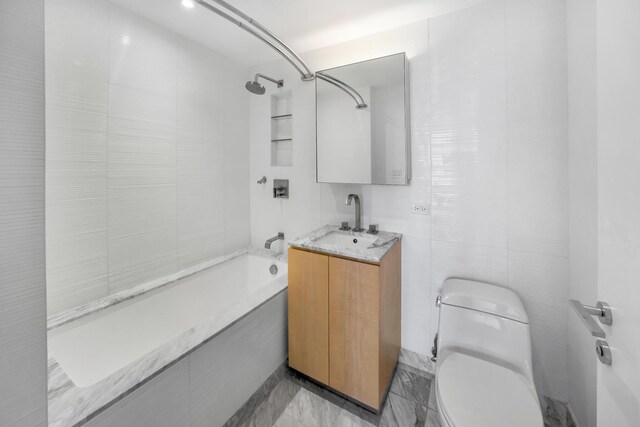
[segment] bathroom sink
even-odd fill
[[[373,263],[380,263],[385,254],[393,247],[395,243],[401,239],[402,235],[398,233],[394,233],[381,230],[375,235],[362,232],[357,232],[340,230],[337,225],[327,225],[299,237],[289,242],[289,247],[308,250],[319,253],[347,258],[359,261]]]
[[[344,233],[333,231],[317,239],[316,243],[324,245],[329,245],[340,248],[349,249],[366,249],[376,241],[378,237],[370,236],[366,236],[358,234]]]

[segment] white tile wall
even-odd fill
[[[60,102],[51,91],[51,105],[62,104],[58,119],[61,152],[74,153],[73,135],[92,144],[80,161],[60,164],[59,189],[49,188],[50,206],[67,201],[61,215],[87,225],[83,231],[67,230],[62,222],[57,228],[64,237],[48,244],[52,256],[51,277],[64,277],[65,271],[75,272],[71,286],[67,278],[54,280],[48,290],[53,312],[144,280],[157,271],[182,267],[248,242],[249,221],[252,243],[258,246],[281,230],[288,240],[324,224],[353,219],[353,208],[343,205],[347,193],[358,192],[363,198],[363,222],[378,222],[383,229],[403,232],[403,347],[428,354],[438,324],[433,302],[445,277],[466,276],[513,287],[521,293],[532,316],[536,379],[542,393],[562,399],[566,396],[565,346],[559,344],[566,336],[566,312],[557,302],[567,294],[566,50],[563,0],[497,1],[302,55],[314,70],[405,51],[411,62],[412,143],[413,181],[406,187],[315,184],[315,121],[313,85],[301,82],[298,75],[281,60],[252,69],[286,80],[284,89],[293,91],[293,167],[270,166],[270,95],[249,98],[242,87],[247,74],[227,65],[227,61],[134,16],[109,7],[109,22],[94,25],[105,33],[80,43],[74,56],[56,55],[77,82],[59,83],[59,87],[91,87],[89,99],[73,99],[72,89],[61,89]],[[273,200],[271,190],[273,178],[288,178],[292,187],[290,200]],[[69,7],[90,9],[83,13],[100,21],[100,1],[58,0]],[[432,214],[429,218],[408,213],[412,202],[431,202]],[[86,31],[82,25],[59,25],[71,38]],[[64,194],[82,180],[93,183],[83,192]],[[103,209],[88,210],[89,200],[108,205],[108,216]],[[254,184],[264,174],[269,179],[266,185]],[[85,250],[98,241],[104,250]],[[95,46],[110,45],[103,56]],[[61,51],[54,42],[47,50]],[[277,242],[275,251],[286,247]]]
[[[438,312],[432,305],[445,278],[453,276],[469,277],[511,287],[521,294],[533,321],[535,376],[541,393],[560,399],[566,399],[566,349],[568,273],[566,75],[565,2],[556,0],[512,1],[499,0],[365,38],[306,53],[302,57],[316,70],[406,50],[411,66],[412,148],[413,181],[406,187],[315,184],[315,152],[312,85],[304,85],[285,62],[266,63],[254,70],[285,79],[285,89],[294,91],[294,159],[292,168],[272,168],[269,164],[269,106],[267,97],[251,97],[251,181],[265,175],[270,179],[266,186],[251,185],[251,224],[253,245],[262,245],[265,239],[283,230],[288,240],[324,224],[353,219],[353,208],[344,206],[344,199],[349,192],[359,192],[363,198],[363,221],[379,223],[383,229],[403,232],[403,305],[402,346],[427,355],[438,326]],[[272,200],[270,192],[272,178],[290,178],[291,194],[290,200]],[[412,202],[431,202],[431,217],[412,215],[408,210]]]
[[[430,350],[429,325],[430,290],[429,285],[429,224],[427,217],[410,214],[409,209],[411,202],[429,202],[429,164],[429,87],[428,26],[423,22],[366,38],[307,53],[302,56],[312,69],[317,70],[404,51],[409,57],[411,69],[412,139],[412,185],[405,187],[320,184],[315,183],[315,131],[314,84],[300,82],[299,75],[287,64],[276,62],[262,65],[254,70],[286,80],[284,90],[291,90],[293,98],[293,168],[270,167],[269,138],[269,96],[275,89],[268,87],[267,95],[261,97],[251,96],[251,229],[252,245],[263,246],[265,240],[280,231],[284,232],[287,241],[322,225],[347,220],[354,224],[354,206],[344,206],[348,193],[359,193],[363,203],[363,223],[368,224],[371,219],[385,229],[403,232],[403,256],[411,261],[403,263],[403,346],[424,354]],[[290,178],[290,200],[274,200],[271,195],[273,178]],[[254,183],[265,174],[269,180],[266,185],[260,186]],[[284,246],[279,245],[274,250],[281,250]]]
[[[249,173],[247,117],[249,96],[243,88],[244,71],[227,59],[103,0],[56,0],[47,3],[46,17],[47,138],[47,265],[49,314],[57,313],[249,244],[248,213],[248,183]]]
[[[440,287],[444,278],[451,276],[477,278],[512,288],[521,295],[530,316],[533,341],[534,373],[539,393],[563,400],[567,397],[567,365],[568,229],[567,84],[565,2],[552,0],[497,1],[430,20],[430,50],[432,61],[432,128],[433,195],[431,284],[434,289]],[[431,334],[435,333],[438,324],[434,315]]]
[[[570,184],[570,237],[569,241],[570,278],[569,297],[585,302],[598,300],[598,239],[597,118],[597,50],[596,23],[597,15],[596,0],[568,0],[567,5],[567,33],[569,86],[568,91],[569,105],[568,130],[569,134]],[[593,337],[585,331],[579,316],[569,313],[568,340],[568,402],[577,421],[581,427],[595,427],[597,423],[597,359],[593,357]]]
[[[44,32],[43,0],[16,1],[11,0],[0,2],[0,141],[0,426],[47,426],[46,365],[44,214]]]
[[[106,3],[58,1],[46,3],[46,40],[46,121],[47,245],[48,310],[51,314],[61,307],[71,307],[108,295],[107,200],[107,172],[108,80],[108,29]]]

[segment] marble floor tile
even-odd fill
[[[280,380],[272,389],[269,394],[265,396],[263,401],[243,423],[239,424],[243,427],[268,427],[274,425],[301,388],[289,380],[287,376],[283,376]],[[229,422],[226,423],[224,427],[228,427]]]
[[[380,423],[381,414],[377,414],[370,411],[359,406],[353,402],[347,401],[343,407],[343,411],[349,412],[352,415],[366,422],[364,425],[370,424],[376,426]]]
[[[283,364],[270,376],[248,400],[224,425],[224,427],[235,427],[246,424],[244,422],[251,418],[258,408],[267,398],[272,392],[282,381],[287,375],[288,368]]]
[[[300,386],[292,381],[288,378],[283,378],[280,382],[265,399],[266,401],[277,409],[280,409],[282,413],[293,399],[301,388]]]
[[[303,425],[302,426],[301,422],[291,417],[286,414],[282,414],[276,421],[273,425],[273,427],[308,427]],[[270,424],[266,424],[261,427],[269,427],[272,425]]]
[[[426,407],[419,405],[414,402],[392,393],[390,393],[383,409],[379,425],[381,427],[423,427],[426,421],[427,411]]]
[[[303,427],[323,427],[327,426],[348,427],[406,427],[410,426],[431,427],[440,427],[439,420],[435,408],[427,408],[433,375],[407,365],[399,364],[381,414],[376,414],[339,396],[325,388],[290,370],[280,377],[278,384],[273,384],[257,393],[261,403],[256,407],[257,402],[242,409],[242,414],[236,414],[230,421],[234,420],[233,425],[244,427],[269,427],[273,426],[284,427],[296,426]],[[245,415],[252,405],[254,412]],[[270,391],[264,396],[265,390]]]
[[[431,385],[431,378],[415,372],[412,368],[399,364],[391,384],[390,392],[407,399],[421,406],[427,406],[428,402]]]
[[[268,402],[264,401],[254,412],[246,421],[241,424],[241,427],[262,427],[271,426],[275,424],[277,420],[281,417],[283,411],[280,411]]]
[[[283,375],[270,378],[236,415],[231,418],[225,427],[237,426],[244,427],[326,427],[442,427],[437,410],[434,377],[431,373],[400,363],[397,368],[381,414],[371,412],[290,370],[284,371]],[[544,422],[545,427],[574,427],[568,407],[563,403],[545,397]]]
[[[437,401],[435,387],[435,381],[432,381],[430,388],[428,401],[427,406],[430,409],[437,411],[438,409],[437,405]]]
[[[374,427],[378,425],[377,421],[374,423],[368,421],[363,417],[361,417],[343,408],[339,413],[334,423],[334,426],[339,427]]]
[[[285,414],[299,421],[307,427],[319,427],[332,426],[340,411],[341,407],[334,404],[310,391],[305,388],[301,388],[291,402],[284,411]]]
[[[548,397],[544,397],[544,403],[547,407],[543,412],[545,427],[575,427],[575,424],[568,408],[566,404]]]
[[[416,367],[399,362],[397,366],[397,367],[415,374],[422,376],[431,380],[435,379],[435,375],[429,372],[416,368]]]
[[[345,404],[346,400],[326,388],[319,385],[294,371],[290,370],[289,378],[292,382],[309,391],[327,400],[337,406],[341,407]]]
[[[438,412],[432,409],[427,409],[427,411],[425,427],[441,427],[441,424]]]
[[[430,360],[430,356],[422,354],[417,353],[403,348],[401,348],[400,355],[399,359],[401,363],[414,367],[422,371],[427,372],[433,374],[435,373],[435,363]]]

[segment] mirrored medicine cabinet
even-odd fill
[[[396,185],[407,185],[411,177],[410,156],[409,66],[405,52],[323,70],[316,73],[316,116],[317,182]]]

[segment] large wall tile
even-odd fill
[[[255,375],[261,365],[261,358],[259,341],[260,335],[259,316],[250,315],[239,322],[232,325],[213,340],[201,348],[190,356],[190,371],[191,415],[190,426],[200,426],[223,425],[247,399],[238,402],[239,397],[247,396],[257,389],[265,379]],[[217,399],[209,399],[212,395],[221,397]],[[253,367],[252,372],[247,370],[248,365]]]
[[[506,100],[504,10],[501,1],[491,3],[430,20],[430,35],[432,111],[431,118],[432,200],[431,237],[438,240],[498,247],[507,247],[508,203],[507,194],[508,158]]]
[[[404,51],[410,60],[412,181],[408,187],[335,184],[320,184],[315,182],[315,128],[314,87],[301,81],[289,65],[281,61],[261,65],[252,70],[285,79],[285,90],[292,90],[294,121],[293,167],[280,168],[271,166],[268,140],[270,132],[270,101],[268,97],[250,97],[251,181],[251,239],[253,245],[263,246],[265,238],[271,237],[278,231],[284,231],[287,241],[325,224],[346,221],[354,224],[354,207],[344,205],[348,193],[358,193],[362,199],[362,220],[365,226],[371,222],[379,224],[382,229],[403,232],[403,322],[402,341],[404,347],[425,353],[431,346],[429,331],[431,299],[430,294],[429,251],[430,222],[428,217],[410,213],[410,205],[415,202],[429,204],[431,197],[431,153],[430,149],[431,69],[428,48],[429,28],[425,20],[412,25],[305,53],[303,58],[318,69],[323,69]],[[271,196],[271,178],[290,178],[291,196],[290,200],[274,200]],[[270,180],[266,186],[260,186],[253,184],[264,175]],[[282,251],[281,243],[275,243],[274,251]],[[266,94],[276,93],[271,87]]]
[[[511,287],[522,297],[530,314],[534,357],[534,372],[540,392],[561,399],[566,399],[566,326],[568,226],[567,220],[568,188],[566,111],[567,96],[565,15],[563,2],[550,0],[522,1],[499,0],[430,20],[431,85],[433,96],[431,103],[432,216],[431,221],[431,295],[433,299],[446,276],[460,276]],[[431,336],[437,331],[437,311],[433,311]]]
[[[45,157],[44,86],[44,2],[39,0],[0,2],[0,97],[3,106],[0,110],[0,356],[0,425],[47,426],[46,322],[45,263],[44,161]]]
[[[248,101],[242,68],[219,55],[103,0],[58,0],[47,4],[47,230],[49,315],[58,313],[248,245],[249,168],[247,116]]]
[[[539,393],[558,399],[566,399],[567,392],[566,363],[568,314],[567,310],[569,270],[567,259],[562,257],[535,254],[511,250],[509,254],[509,287],[517,292],[522,299],[530,319],[533,347],[534,373]]]
[[[106,82],[108,78],[108,5],[107,0],[57,0],[46,3],[46,15],[47,23],[45,27],[46,47],[46,72],[48,81],[62,82],[71,80],[94,79]],[[48,83],[47,91],[56,90],[59,86]]]
[[[109,240],[109,292],[114,293],[175,271],[177,267],[176,254],[176,206],[177,202],[176,183],[176,93],[166,94],[111,84],[109,90],[108,196],[109,200],[108,218]]]
[[[143,18],[126,11],[113,4],[109,4],[109,80],[114,84],[176,95],[176,83],[178,47],[177,36],[169,31]]]
[[[48,314],[54,314],[108,295],[107,206],[108,42],[107,33],[108,19],[106,2],[99,0],[82,1],[74,0],[62,0],[47,5],[46,46],[46,160],[47,286]]]
[[[148,426],[169,427],[185,425],[189,417],[189,359],[184,359],[161,373],[142,386],[89,421],[86,425],[93,427],[107,427],[112,426],[129,427]]]
[[[597,73],[597,0],[567,0],[567,39],[569,111],[568,118],[569,152],[569,255],[570,274],[569,297],[581,301],[597,301],[598,261],[598,166]],[[585,331],[581,319],[569,312],[568,337],[568,402],[580,427],[595,427],[597,423],[597,368],[599,361],[593,357],[593,337]]]
[[[569,200],[567,107],[568,98],[567,69],[566,6],[564,1],[539,0],[532,2],[518,0],[506,2],[507,64],[509,138],[509,257],[510,267],[509,286],[520,294],[530,315],[534,358],[534,372],[539,392],[561,400],[567,400],[567,348],[569,268],[568,257],[569,226],[568,222]]]
[[[507,46],[507,65],[510,169],[509,173],[510,227],[509,232],[510,248],[551,255],[568,256],[568,181],[567,76],[566,4],[560,1],[541,0],[533,2],[517,1],[507,3],[506,16]]]

